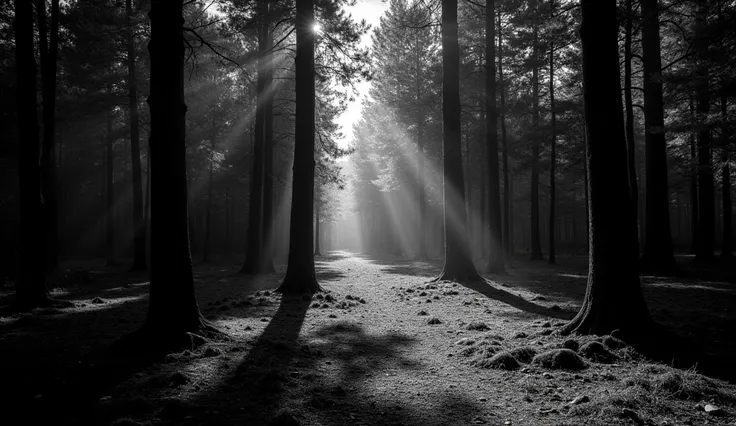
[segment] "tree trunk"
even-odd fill
[[[485,272],[497,274],[505,272],[500,195],[499,180],[498,137],[497,125],[498,115],[496,104],[496,70],[495,63],[496,59],[495,46],[495,19],[494,2],[488,1],[485,21],[486,33],[485,91],[486,123],[486,152],[487,158],[489,203],[488,218],[490,232],[488,262]]]
[[[581,309],[575,318],[563,328],[563,332],[605,335],[617,330],[623,338],[638,340],[653,323],[643,297],[634,255],[631,249],[635,223],[631,214],[619,215],[620,211],[632,211],[628,185],[627,162],[618,60],[616,0],[582,0],[582,22],[580,31],[583,50],[583,77],[585,118],[587,125],[587,154],[590,191],[589,198],[590,207],[589,272],[586,294]]]
[[[251,184],[249,198],[249,208],[246,258],[243,266],[240,271],[241,274],[254,274],[259,272],[263,263],[261,259],[264,239],[263,232],[263,183],[264,147],[266,80],[266,38],[262,24],[259,30],[259,48],[261,55],[258,60],[256,84],[256,106],[253,147],[253,160],[251,174]],[[261,21],[265,21],[268,10],[267,0],[259,0]]]
[[[418,238],[417,256],[418,260],[427,260],[428,258],[426,247],[426,200],[425,189],[426,185],[425,178],[425,173],[424,134],[424,117],[421,113],[421,109],[417,106],[416,111],[415,123],[417,134],[417,193],[419,209]],[[415,80],[415,93],[418,105],[421,101],[421,91],[422,87],[421,82],[421,58],[418,49],[414,58],[416,71]]]
[[[45,252],[43,260],[45,272],[49,274],[58,268],[59,259],[57,182],[56,162],[55,155],[56,148],[55,137],[55,117],[58,39],[59,25],[59,0],[51,0],[51,23],[48,29],[45,0],[36,0],[39,38],[40,64],[42,80],[42,133],[40,162],[41,172],[41,190],[43,199],[44,215],[41,225],[43,227]]]
[[[157,214],[151,216],[151,251],[149,308],[143,328],[135,335],[147,343],[142,349],[148,351],[168,350],[193,345],[189,334],[216,330],[203,317],[199,310],[195,294],[188,230],[185,115],[187,110],[184,97],[184,68],[183,1],[152,0],[149,15],[151,22],[151,38],[148,46],[151,62],[149,107],[151,116],[150,152],[151,170],[157,177],[151,181],[159,186]]]
[[[638,202],[639,194],[636,169],[636,148],[634,136],[633,90],[632,87],[632,60],[633,56],[632,51],[633,23],[634,18],[633,5],[633,0],[626,0],[627,13],[625,27],[624,56],[624,91],[626,136],[627,152],[627,167],[630,196],[632,203],[632,213],[638,226]],[[638,262],[640,250],[639,245],[638,231],[633,244],[633,250],[636,255]]]
[[[274,70],[272,46],[273,42],[273,33],[271,29],[271,17],[269,8],[270,2],[265,2],[266,11],[263,23],[263,35],[265,39],[265,49],[266,49],[264,70],[265,76],[264,87],[265,93],[264,106],[263,159],[264,163],[263,184],[263,229],[260,272],[270,273],[275,271],[273,263],[273,174],[273,101],[275,93],[275,87],[273,78]]]
[[[532,98],[533,105],[532,120],[533,134],[531,156],[531,188],[530,192],[531,204],[531,260],[542,260],[543,256],[541,248],[541,244],[539,222],[539,167],[540,143],[539,139],[540,123],[539,90],[539,75],[538,46],[539,42],[538,38],[537,7],[538,0],[533,1],[535,13],[533,28],[532,65]]]
[[[696,255],[699,253],[699,244],[700,238],[698,230],[699,224],[698,191],[697,187],[698,183],[698,174],[696,137],[695,132],[691,130],[689,135],[690,157],[690,194],[691,246],[691,252]],[[694,99],[691,97],[689,99],[691,116],[695,117],[694,104]]]
[[[498,58],[500,93],[500,105],[501,109],[500,118],[502,146],[503,178],[504,195],[503,200],[504,205],[503,210],[504,217],[503,224],[503,234],[502,238],[506,255],[511,256],[513,252],[513,246],[512,241],[513,237],[513,233],[511,232],[513,219],[511,201],[512,196],[508,157],[509,153],[508,141],[506,131],[505,91],[503,70],[502,29],[501,11],[499,10],[497,15],[498,19]]]
[[[133,270],[146,270],[146,222],[144,218],[143,205],[142,170],[140,156],[139,116],[137,86],[136,57],[134,34],[134,16],[132,4],[132,0],[126,0],[126,11],[127,25],[126,29],[127,57],[127,68],[130,136],[133,203],[134,249]]]
[[[15,18],[13,23],[15,32],[16,96],[19,146],[18,165],[20,229],[19,248],[20,260],[14,307],[19,310],[28,310],[48,304],[49,300],[45,283],[44,267],[39,267],[39,262],[45,263],[43,258],[38,258],[39,249],[45,245],[43,231],[39,226],[44,220],[44,208],[41,193],[42,186],[39,159],[40,155],[39,132],[39,124],[37,120],[36,85],[37,70],[34,53],[33,4],[26,0],[15,0],[14,5]]]
[[[115,256],[115,250],[114,231],[115,227],[114,190],[114,159],[113,144],[114,140],[113,135],[113,125],[112,108],[106,112],[106,131],[105,146],[106,152],[104,164],[105,164],[105,186],[106,206],[105,210],[106,226],[106,265],[111,266],[116,265]]]
[[[459,55],[457,9],[457,0],[442,0],[442,45],[443,83],[442,90],[443,96],[442,105],[443,127],[443,165],[444,175],[443,190],[445,241],[445,262],[443,270],[435,280],[454,280],[460,282],[482,279],[476,270],[470,255],[467,230],[467,213],[465,209],[465,199],[462,160],[461,135],[461,109],[459,89]]]
[[[289,251],[286,276],[277,291],[292,294],[307,293],[311,294],[322,291],[316,279],[313,251],[313,238],[315,167],[314,155],[315,141],[315,92],[314,69],[315,35],[313,28],[314,24],[314,0],[299,0],[296,5],[296,22],[295,95],[296,99],[295,136]]]
[[[556,195],[555,191],[556,157],[556,117],[554,91],[554,42],[550,40],[549,65],[549,70],[550,74],[549,81],[550,100],[551,122],[550,166],[550,191],[549,220],[548,240],[549,244],[549,254],[548,262],[552,264],[556,263],[555,252],[555,199]],[[550,0],[550,10],[551,18],[554,17],[554,0]]]
[[[642,29],[642,40],[644,71],[644,107],[646,142],[646,218],[644,249],[642,264],[645,269],[663,272],[671,272],[677,268],[672,245],[669,206],[669,190],[667,182],[667,159],[664,121],[659,24],[659,16],[657,0],[641,0],[643,20]]]
[[[699,179],[698,192],[699,221],[698,234],[700,238],[696,260],[703,262],[711,262],[714,258],[714,218],[715,214],[714,207],[714,180],[711,159],[711,130],[706,120],[710,110],[710,103],[708,67],[709,54],[708,49],[709,39],[707,33],[707,14],[708,2],[704,0],[699,0],[696,15],[696,32],[695,41],[698,61],[696,74],[697,96],[698,144],[698,175]]]
[[[489,255],[488,244],[490,237],[488,231],[489,225],[487,220],[488,212],[487,206],[488,202],[488,192],[487,188],[488,176],[488,168],[487,161],[480,161],[480,180],[479,184],[480,200],[480,231],[477,233],[480,239],[480,251],[481,257],[485,258]],[[481,150],[481,158],[487,158],[486,133],[485,124],[484,120],[486,116],[486,109],[485,102],[481,102],[480,109],[480,122],[478,126],[478,143]]]

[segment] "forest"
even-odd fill
[[[732,201],[736,159],[736,3],[732,0],[11,0],[0,2],[0,393],[3,425],[463,425],[736,425],[736,277]]]

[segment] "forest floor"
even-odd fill
[[[143,274],[123,273],[107,268],[93,271],[91,281],[82,283],[72,275],[66,288],[54,291],[57,297],[73,301],[76,307],[44,309],[0,318],[0,417],[1,424],[230,425],[627,425],[736,425],[736,284],[726,279],[642,277],[645,296],[654,319],[688,338],[689,361],[661,363],[649,360],[610,336],[559,336],[555,331],[576,313],[585,292],[587,263],[584,258],[560,258],[558,265],[517,261],[505,276],[488,276],[489,282],[466,286],[450,282],[429,283],[439,271],[442,262],[420,262],[362,256],[344,251],[317,258],[318,278],[325,291],[310,299],[283,299],[273,292],[283,275],[279,273],[255,277],[237,275],[234,264],[195,266],[197,296],[204,315],[229,335],[231,340],[210,342],[197,349],[168,355],[164,360],[140,366],[104,360],[98,353],[124,334],[139,329],[146,314],[148,285]],[[0,288],[0,306],[12,300],[12,288]],[[675,368],[667,364],[685,365],[698,359],[697,368]]]

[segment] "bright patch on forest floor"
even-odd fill
[[[508,277],[495,277],[493,282],[466,286],[450,282],[428,283],[428,278],[439,271],[437,262],[414,262],[334,252],[318,259],[318,277],[326,291],[309,299],[285,299],[273,292],[283,274],[252,277],[236,275],[237,267],[197,266],[197,294],[203,314],[231,337],[231,341],[209,343],[197,349],[168,355],[162,362],[129,371],[115,365],[81,380],[85,370],[78,367],[100,348],[141,326],[147,307],[147,286],[129,282],[130,277],[114,276],[68,291],[77,306],[51,316],[41,310],[0,320],[0,363],[5,383],[2,400],[24,412],[24,425],[53,414],[57,424],[164,424],[439,425],[462,424],[517,425],[736,424],[736,387],[720,380],[646,360],[631,348],[611,336],[558,336],[555,331],[574,315],[585,292],[584,261],[558,259],[562,266],[516,264]],[[645,294],[654,318],[691,336],[704,352],[733,360],[736,350],[731,335],[735,322],[736,291],[729,284],[682,281],[680,285],[659,285],[655,277],[645,283]],[[708,373],[736,379],[732,365],[726,361]],[[109,386],[95,392],[81,383],[99,384],[110,380]],[[60,406],[62,401],[74,401],[86,397],[83,407]],[[697,286],[718,287],[721,291],[697,290]]]

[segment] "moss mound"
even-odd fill
[[[562,348],[564,349],[554,349],[537,355],[532,359],[532,363],[550,369],[560,369],[577,371],[587,368],[587,364],[578,354],[571,350]]]
[[[579,353],[584,357],[593,361],[601,363],[612,363],[618,360],[618,356],[609,351],[603,344],[597,341],[592,341],[587,343],[580,347]]]
[[[511,350],[510,352],[518,361],[523,363],[527,363],[531,362],[533,358],[537,355],[537,351],[531,347],[519,347]]]
[[[506,370],[514,370],[520,368],[520,364],[516,358],[508,351],[503,351],[495,354],[489,357],[490,352],[486,351],[471,362],[471,365],[481,368],[492,368]]]
[[[562,343],[563,348],[569,349],[575,352],[577,352],[580,346],[579,342],[573,339],[567,339]]]
[[[616,350],[624,348],[629,346],[627,343],[620,339],[612,336],[606,336],[605,338],[604,336],[602,343],[608,348],[612,350]]]

